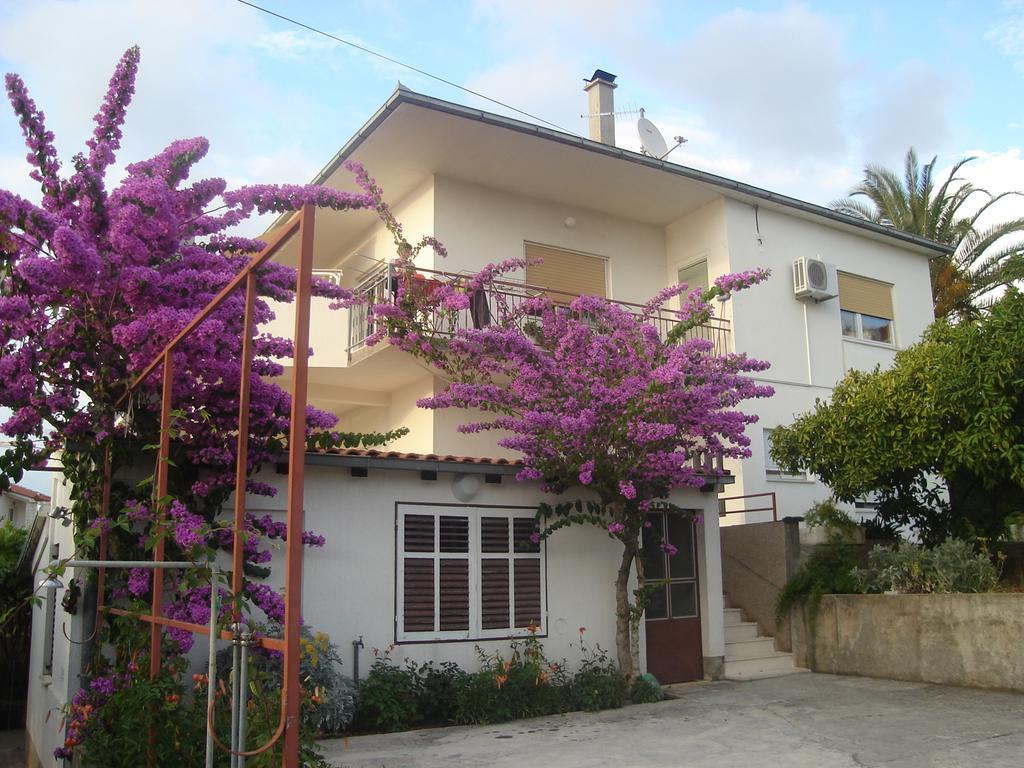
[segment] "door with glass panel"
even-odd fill
[[[642,540],[646,581],[652,588],[645,612],[647,668],[662,684],[702,679],[703,675],[698,583],[694,526],[691,515],[667,512],[646,515],[649,526],[644,528]]]

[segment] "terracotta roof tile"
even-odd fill
[[[430,461],[493,466],[522,466],[522,460],[516,459],[480,457],[412,453],[371,449],[341,448],[319,449],[311,453],[331,455],[416,461]]]
[[[22,496],[38,502],[48,502],[51,500],[49,496],[20,485],[12,485],[9,487],[8,492]]]

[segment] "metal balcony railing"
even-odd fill
[[[557,303],[567,305],[579,295],[520,282],[497,280],[471,308],[454,312],[437,312],[430,323],[436,333],[449,335],[458,330],[484,326],[494,317],[503,316],[518,309],[524,301],[545,293]],[[351,309],[349,316],[349,355],[365,347],[367,339],[379,329],[368,313],[371,306],[394,301],[397,289],[397,278],[391,266],[383,266],[356,286],[353,292],[364,297],[364,301]],[[700,338],[712,342],[715,353],[720,354],[730,351],[730,325],[728,320],[712,317],[708,323],[693,328],[687,334],[687,338]],[[663,339],[678,322],[674,312],[662,308],[648,319]],[[417,269],[418,276],[422,274],[425,286],[432,280],[465,279],[465,276],[425,269]],[[643,311],[642,305],[629,302],[612,301],[639,318]]]

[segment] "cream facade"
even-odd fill
[[[726,503],[730,512],[763,506],[773,492],[778,516],[799,515],[829,491],[812,478],[785,476],[774,469],[766,451],[764,430],[787,422],[825,398],[847,370],[890,365],[897,350],[915,342],[932,319],[928,263],[944,248],[919,238],[851,219],[810,204],[619,149],[400,90],[317,178],[316,182],[351,190],[351,176],[339,164],[344,160],[358,160],[378,180],[411,242],[435,234],[449,251],[445,259],[426,249],[417,260],[427,278],[434,272],[471,275],[488,263],[524,256],[531,245],[592,257],[604,265],[606,295],[614,301],[640,304],[703,261],[707,279],[763,266],[772,270],[772,279],[719,305],[714,336],[728,349],[772,362],[763,379],[777,390],[773,399],[743,404],[761,420],[747,431],[753,456],[728,466],[737,479],[726,497],[759,495]],[[416,362],[384,344],[370,349],[359,345],[368,328],[358,310],[329,312],[322,301],[314,311],[311,401],[338,414],[344,430],[367,431],[407,426],[411,432],[392,446],[395,450],[441,455],[506,456],[493,434],[461,435],[454,429],[472,415],[453,411],[425,411],[416,407],[417,399],[439,392],[446,384]],[[376,299],[389,294],[385,270],[394,253],[393,237],[369,214],[319,213],[315,264]],[[819,301],[794,297],[793,262],[799,257],[822,260],[843,274],[872,281],[888,294],[893,317],[884,319],[887,344],[844,334],[841,296]],[[281,306],[274,330],[288,334],[292,320],[290,307]],[[727,522],[770,518],[771,512],[729,515]],[[510,282],[527,282],[524,270],[508,275]]]

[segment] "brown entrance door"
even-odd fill
[[[694,525],[691,515],[665,512],[646,515],[650,526],[644,528],[642,537],[645,576],[648,585],[658,583],[651,593],[645,613],[647,668],[662,684],[702,679],[703,670]]]

